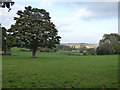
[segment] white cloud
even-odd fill
[[[72,18],[58,18],[52,17],[51,20],[53,22],[56,24],[57,28],[65,27],[71,24],[71,22],[75,21],[74,20],[73,16]]]
[[[17,17],[17,14],[16,14],[18,10],[23,10],[24,8],[24,7],[17,4],[16,3],[13,7],[12,5],[12,9],[9,13],[7,8],[0,8],[1,9],[0,12],[0,21],[2,25],[3,26],[7,28],[10,28],[11,24],[14,24],[15,23],[14,18],[15,17]]]
[[[76,16],[74,17],[83,19],[86,18],[93,17],[94,15],[91,11],[84,9],[80,9],[76,14]]]
[[[70,28],[66,27],[65,29],[68,31],[66,33],[64,29],[64,32],[59,32],[59,35],[62,37],[61,42],[79,42],[77,43],[82,42],[97,43],[98,43],[101,38],[102,38],[105,33],[108,34],[113,33],[117,33],[118,31],[118,20],[113,18],[109,19],[99,20],[90,21],[86,22],[87,21],[82,21],[78,23],[72,24],[72,26],[71,27],[73,26],[74,28]]]
[[[62,32],[68,32],[69,30],[72,31],[70,28],[66,28],[66,27],[71,25],[77,21],[80,20],[92,17],[94,17],[94,14],[90,11],[85,9],[81,9],[77,11],[73,17],[65,18],[58,18],[52,17],[51,19],[55,24],[61,33]]]
[[[48,2],[47,0],[43,0],[40,2],[40,6],[45,6],[49,7],[54,3],[52,2]]]
[[[52,2],[118,2],[120,0],[47,0],[45,1]],[[40,0],[38,0],[38,1],[39,1]]]
[[[86,8],[87,12],[89,10],[88,14],[92,13],[95,19],[96,18],[102,18],[107,17],[105,18],[117,17],[118,13],[118,3],[116,2],[98,2],[100,3],[96,2],[90,3],[91,2],[81,3],[76,3],[74,2],[73,4],[78,7],[82,7]]]

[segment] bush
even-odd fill
[[[109,49],[102,47],[98,47],[96,51],[96,54],[99,55],[108,55],[112,54],[111,49],[107,50]]]
[[[88,50],[87,48],[87,53],[91,55],[95,55],[96,53],[96,52],[95,48],[89,48]]]
[[[85,52],[81,55],[87,55],[87,53]]]

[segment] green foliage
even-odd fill
[[[102,40],[100,40],[99,45],[98,49],[97,47],[96,53],[99,55],[103,55],[114,54],[120,54],[120,35],[116,34],[106,34],[104,35]]]
[[[72,51],[62,50],[58,50],[58,53],[71,56],[79,56],[83,55],[83,53],[75,52],[77,51]]]
[[[0,51],[3,51],[2,50],[2,31],[1,22],[0,24]],[[0,53],[1,55],[1,52]]]
[[[59,48],[59,49],[64,50],[66,50],[71,51],[75,49],[75,47],[72,47],[64,45],[60,45]]]
[[[21,48],[13,47],[11,49],[12,52],[21,51],[31,52],[30,51],[30,50],[25,48]]]
[[[0,33],[1,45],[3,46],[0,46],[1,50],[5,52],[3,53],[4,55],[11,54],[10,49],[12,46],[13,45],[11,40],[14,38],[8,37],[7,33],[7,29],[6,28],[1,26],[0,29]]]
[[[90,48],[85,51],[90,55],[95,55],[96,53],[96,49],[94,48]]]
[[[61,37],[59,36],[57,36],[58,31],[57,30],[55,27],[55,26],[51,20],[50,21],[51,17],[48,15],[50,14],[43,9],[33,8],[30,6],[27,7],[26,6],[24,11],[18,11],[17,14],[21,17],[17,18],[17,17],[14,18],[16,21],[15,25],[12,25],[10,29],[8,30],[9,34],[8,36],[10,37],[14,37],[13,42],[14,42],[14,46],[27,48],[31,49],[31,50],[33,53],[33,57],[35,57],[35,54],[38,48],[38,47],[42,47],[45,48],[43,47],[51,48],[51,49],[57,46],[56,45],[57,43],[58,45]]]
[[[41,58],[37,58],[33,60],[33,58],[29,58],[28,56],[31,56],[31,52],[14,52],[13,55],[15,56],[3,56],[2,69],[2,82],[3,88],[73,88],[71,87],[78,88],[117,88],[118,86],[118,56],[116,55],[112,55],[106,56],[108,55],[100,56],[68,56],[55,53],[43,53],[38,52],[37,55]]]
[[[4,27],[0,27],[0,33],[1,45],[3,46],[0,46],[1,50],[5,52],[3,53],[4,55],[10,52],[7,51],[9,51],[8,48],[7,41],[8,43],[7,34],[7,29]]]
[[[40,48],[39,46],[38,50],[41,52],[55,52],[59,49],[55,48],[51,49],[46,47],[47,48]]]
[[[7,37],[6,28],[4,27],[0,28],[2,29],[2,51],[4,51],[4,53],[5,53],[7,49],[6,42]]]
[[[82,53],[88,49],[83,45],[80,45],[82,46],[78,49],[80,53]]]

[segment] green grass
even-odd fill
[[[56,53],[37,53],[37,55],[39,58],[32,59],[31,56],[31,52],[15,52],[14,51],[13,56],[3,56],[3,60],[2,63],[3,63],[2,67],[3,71],[2,75],[3,83],[3,88],[117,88],[118,86],[118,56],[116,55],[111,55],[105,56],[107,55],[101,56],[68,56]]]
[[[0,55],[0,89],[2,89],[2,55],[1,55]],[[1,54],[3,53],[1,51],[0,53]]]
[[[63,52],[74,53],[74,51],[70,51],[64,50],[58,50],[58,52]]]
[[[71,54],[78,55],[82,55],[84,53],[80,53],[72,51],[62,50],[58,50],[58,52],[65,54]]]
[[[25,48],[20,48],[15,47],[11,48],[12,51],[16,51],[25,50],[30,50]]]

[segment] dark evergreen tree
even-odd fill
[[[10,49],[12,46],[12,38],[9,37],[8,39],[7,36],[8,38],[7,34],[7,29],[6,28],[1,26],[1,23],[0,25],[0,50],[5,52],[2,54],[4,55],[8,55],[9,54],[10,56]]]
[[[20,10],[16,13],[20,16],[19,18],[15,17],[14,20],[16,20],[16,21],[15,25],[12,25],[10,29],[7,31],[9,32],[8,37],[13,37],[14,39],[12,40],[14,44],[14,46],[21,47],[23,47],[31,49],[32,53],[32,57],[35,58],[36,52],[39,46],[40,47],[47,47],[53,49],[51,48],[56,47],[56,44],[59,44],[60,40],[61,37],[57,35],[58,32],[55,26],[51,21],[51,17],[50,17],[48,12],[45,12],[47,11],[43,9],[33,8],[30,6],[27,7],[26,6],[24,11],[20,11]]]
[[[0,51],[2,51],[2,31],[1,22],[0,25]]]
[[[6,42],[7,36],[6,38],[7,35],[6,31],[8,30],[4,27],[0,28],[2,29],[2,52],[3,50],[5,55],[6,53],[7,47]]]

